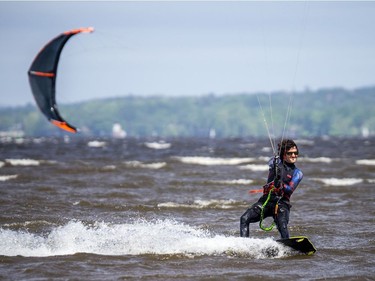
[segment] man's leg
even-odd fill
[[[289,207],[285,204],[279,204],[278,212],[277,214],[276,221],[277,227],[280,233],[282,239],[283,238],[289,238],[288,226],[289,218]]]
[[[260,219],[261,207],[260,203],[256,203],[247,209],[245,213],[241,216],[240,221],[240,237],[249,237],[249,224],[254,222],[258,222]]]

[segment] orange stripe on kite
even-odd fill
[[[46,72],[34,71],[30,71],[29,73],[36,76],[47,77],[55,77],[55,73]]]
[[[76,129],[70,126],[65,122],[61,122],[56,120],[51,119],[53,120],[50,120],[51,123],[60,128],[67,131],[72,133],[76,133],[77,131]]]
[[[73,35],[79,33],[90,33],[94,31],[94,28],[92,27],[88,27],[86,28],[81,28],[75,29],[68,31],[67,31],[62,34],[69,35]]]

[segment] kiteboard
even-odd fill
[[[315,247],[307,237],[303,236],[297,236],[293,237],[275,240],[278,242],[295,250],[303,253],[307,255],[311,255],[315,253],[316,252],[316,248]]]

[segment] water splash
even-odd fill
[[[138,220],[131,223],[117,224],[98,222],[91,224],[86,224],[80,221],[71,221],[64,225],[55,227],[48,234],[37,234],[22,230],[0,229],[0,255],[9,256],[36,256],[41,257],[61,255],[72,255],[78,253],[89,253],[101,255],[142,255],[146,254],[161,255],[184,255],[188,256],[219,255],[240,256],[259,259],[266,258],[279,258],[290,254],[287,249],[270,238],[262,239],[249,239],[219,235],[215,235],[207,231],[169,220],[151,221]]]

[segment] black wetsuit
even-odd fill
[[[290,203],[290,197],[301,181],[303,177],[303,173],[294,164],[286,163],[279,161],[278,165],[280,173],[280,180],[276,187],[281,187],[276,192],[272,192],[270,199],[264,209],[264,218],[272,216],[276,224],[282,238],[289,238],[289,234],[287,226],[289,221]],[[240,237],[249,237],[249,223],[259,222],[261,217],[261,207],[266,200],[268,195],[268,189],[273,183],[275,176],[274,160],[272,158],[269,163],[270,168],[268,178],[268,184],[264,186],[264,193],[262,197],[260,197],[258,201],[249,208],[246,211],[241,217],[240,222]],[[276,205],[278,205],[277,212],[275,215]]]

